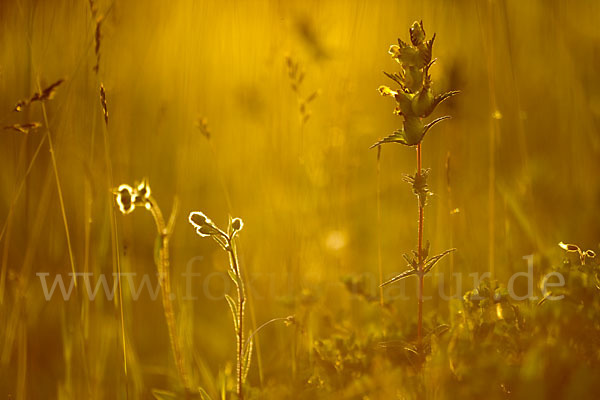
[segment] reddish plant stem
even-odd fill
[[[418,199],[419,218],[418,223],[418,247],[417,251],[418,255],[419,280],[418,303],[418,336],[417,343],[419,352],[421,351],[422,337],[422,319],[423,297],[424,285],[422,248],[423,240],[424,209],[424,208],[419,197]],[[417,146],[417,177],[420,177],[422,169],[422,161],[421,142]]]

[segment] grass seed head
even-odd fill
[[[23,107],[27,106],[34,102],[38,101],[40,102],[49,100],[53,99],[56,93],[56,89],[64,82],[64,79],[60,79],[55,82],[44,89],[40,92],[34,93],[29,99],[21,100],[16,104],[13,110],[16,112],[22,111]]]
[[[108,125],[108,117],[109,115],[107,107],[106,94],[103,84],[101,84],[100,87],[100,96],[103,112],[105,123],[105,125]]]
[[[100,57],[100,50],[102,34],[101,31],[102,31],[102,27],[103,17],[101,16],[96,18],[95,37],[95,47],[96,63],[94,67],[93,68],[94,72],[98,73],[99,69]]]
[[[32,131],[36,130],[43,125],[40,124],[42,123],[36,122],[31,122],[33,123],[15,124],[9,126],[5,126],[4,129],[8,130],[12,130],[25,134],[27,134]]]

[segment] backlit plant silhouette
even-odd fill
[[[397,103],[394,113],[403,118],[403,127],[375,143],[372,148],[387,143],[397,143],[416,148],[417,158],[415,175],[404,175],[404,180],[411,185],[412,189],[418,200],[418,248],[412,255],[403,254],[409,269],[385,282],[381,286],[387,285],[413,275],[418,277],[418,296],[417,351],[422,352],[422,310],[424,283],[424,278],[443,257],[456,249],[450,249],[434,256],[429,257],[429,241],[424,247],[423,239],[424,209],[427,203],[427,197],[431,194],[426,183],[430,169],[422,169],[422,141],[425,135],[434,125],[451,117],[447,116],[438,118],[428,123],[424,123],[423,119],[430,116],[438,105],[446,99],[459,93],[457,90],[434,96],[430,69],[436,60],[431,58],[435,35],[427,41],[422,21],[413,23],[410,29],[410,45],[398,38],[398,45],[392,45],[389,50],[391,57],[400,64],[400,71],[396,73],[384,73],[399,86],[396,91],[384,85],[377,88],[381,95],[393,97]]]
[[[244,398],[243,387],[244,382],[248,373],[251,359],[253,335],[250,335],[247,344],[244,343],[244,318],[245,312],[246,296],[243,279],[237,253],[234,237],[243,229],[243,221],[239,218],[230,218],[227,232],[223,231],[212,222],[204,213],[198,211],[189,213],[189,221],[194,227],[198,235],[202,237],[210,237],[214,239],[224,251],[226,251],[229,257],[230,268],[228,271],[230,277],[236,287],[237,301],[227,294],[225,296],[232,314],[236,338],[236,390],[238,399],[242,400]]]
[[[136,207],[141,207],[151,212],[155,222],[159,238],[157,265],[163,305],[171,347],[178,373],[186,392],[194,392],[185,369],[186,364],[179,339],[177,335],[173,301],[174,294],[172,293],[170,280],[169,241],[177,212],[177,204],[176,200],[169,220],[167,224],[156,201],[152,196],[150,186],[144,178],[140,183],[132,187],[126,184],[122,184],[114,191],[115,199],[120,211],[126,215],[134,211]]]
[[[572,244],[567,244],[561,241],[559,245],[562,249],[570,253],[577,253],[580,259],[581,265],[585,265],[587,259],[593,259],[596,257],[596,253],[592,250],[582,250],[578,245]]]

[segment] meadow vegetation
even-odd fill
[[[0,194],[0,397],[14,399],[361,399],[596,399],[600,393],[600,220],[597,207],[600,196],[600,80],[597,75],[600,5],[591,2],[474,0],[470,2],[248,1],[221,2],[88,0],[80,2],[20,0],[0,3]]]

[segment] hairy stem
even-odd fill
[[[423,244],[423,234],[424,212],[424,208],[420,199],[418,197],[418,212],[419,216],[418,223],[418,247],[417,251],[418,255],[419,279],[418,304],[418,337],[417,342],[419,351],[421,351],[422,337],[422,319],[423,297],[424,286],[423,265],[423,256],[422,252]],[[421,143],[419,143],[417,147],[417,176],[421,176],[422,164],[422,160]]]
[[[381,247],[381,232],[382,230],[381,223],[381,171],[380,167],[381,163],[381,146],[378,146],[377,151],[377,181],[376,185],[377,207],[377,231],[378,261],[379,283],[379,298],[380,306],[384,307],[383,288],[382,284],[383,282],[382,251]]]
[[[238,308],[238,312],[237,316],[234,316],[237,320],[236,345],[237,343],[237,383],[236,388],[238,399],[243,400],[244,397],[243,392],[243,377],[244,373],[243,369],[244,357],[244,315],[245,301],[246,299],[243,281],[233,239],[228,239],[228,250],[231,267],[236,277],[237,282],[235,282],[237,291]]]
[[[159,252],[159,262],[158,269],[164,312],[167,325],[170,343],[176,366],[184,387],[188,393],[192,389],[187,375],[185,371],[183,353],[177,336],[176,325],[173,303],[169,270],[170,270],[169,251],[169,232],[167,228],[161,211],[153,197],[149,198],[150,206],[150,210],[154,218],[161,241]]]

